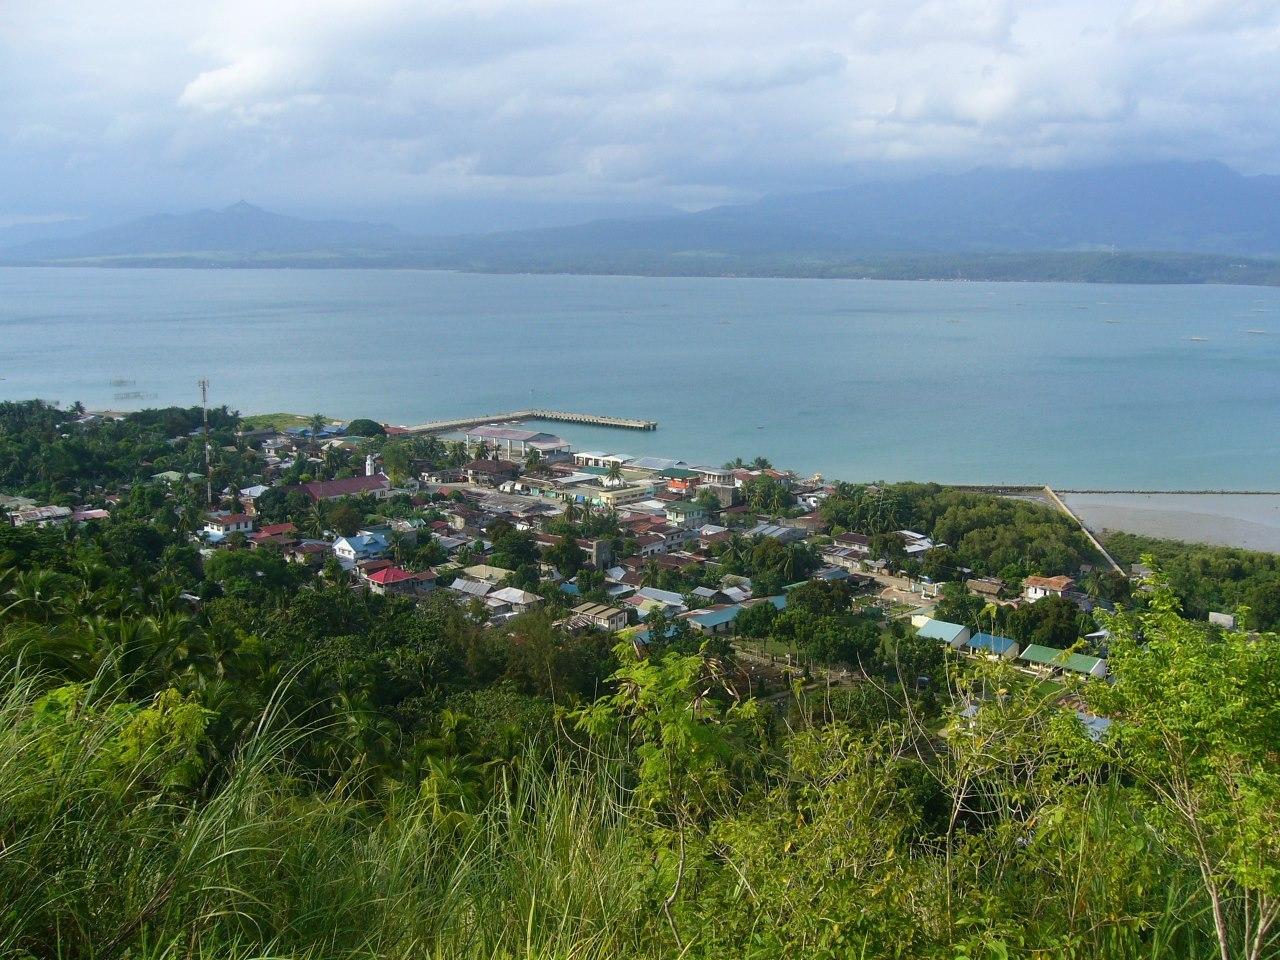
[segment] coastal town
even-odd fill
[[[1096,627],[1092,613],[1113,606],[1079,579],[1104,568],[1101,561],[1005,578],[957,565],[948,546],[923,532],[870,521],[851,528],[836,521],[832,510],[843,485],[777,468],[763,458],[719,465],[610,450],[577,450],[566,438],[511,422],[444,421],[421,428],[367,421],[329,422],[315,416],[307,425],[252,424],[222,430],[221,458],[235,460],[237,482],[214,489],[209,471],[158,471],[146,483],[163,498],[209,499],[189,525],[204,568],[262,571],[249,562],[220,567],[216,558],[230,554],[278,558],[352,590],[419,600],[445,595],[478,622],[498,628],[532,612],[551,618],[558,630],[615,634],[642,655],[650,643],[679,635],[730,643],[755,684],[783,689],[789,677],[845,683],[861,675],[861,656],[773,626],[797,594],[816,598],[882,633],[911,636],[959,656],[1005,660],[1035,678],[1105,678],[1107,631]],[[79,525],[104,520],[128,490],[96,490],[93,503],[72,507],[7,496],[0,503],[13,526]],[[1002,635],[995,625],[1021,610],[1031,617],[1050,609],[1075,615],[1037,642]],[[169,442],[198,451],[207,436],[199,426]],[[911,681],[925,685],[933,679],[923,672]],[[111,414],[83,414],[86,423]],[[1135,567],[1134,583],[1149,571]]]

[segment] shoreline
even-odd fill
[[[983,484],[939,482],[942,487],[1008,497],[1033,499],[1055,507],[1046,491],[1051,488],[1060,497],[1085,530],[1103,540],[1110,532],[1125,532],[1188,543],[1280,554],[1280,491],[1240,489],[1173,489],[1061,488],[1048,484]],[[256,421],[272,416],[304,423],[310,417],[278,411],[270,413],[245,415],[245,420]],[[1229,498],[1226,504],[1214,504],[1214,498]],[[328,418],[345,424],[348,419]]]

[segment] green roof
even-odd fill
[[[1090,674],[1101,662],[1099,658],[1077,653],[1072,653],[1056,648],[1031,643],[1020,654],[1021,659],[1047,666],[1058,667],[1075,672]]]
[[[696,471],[680,468],[669,468],[658,473],[658,476],[668,479],[689,479],[700,476]]]
[[[666,509],[676,512],[693,512],[697,511],[706,512],[706,507],[700,504],[689,501],[673,501],[665,505]]]

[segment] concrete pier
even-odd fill
[[[507,423],[528,420],[543,420],[583,424],[623,429],[651,431],[657,429],[657,421],[636,419],[536,408],[482,416],[432,421],[399,429],[405,433],[422,434],[446,432],[494,423]]]

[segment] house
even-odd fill
[[[996,578],[971,578],[965,581],[966,589],[974,595],[989,601],[997,601],[1005,587],[1003,580]]]
[[[393,594],[411,596],[431,591],[436,585],[436,575],[434,571],[411,572],[394,565],[389,565],[380,569],[367,573],[365,580],[372,592],[382,595]]]
[[[708,635],[718,635],[732,633],[735,620],[743,608],[736,604],[726,604],[688,614],[686,618],[692,628],[700,633]]]
[[[936,641],[954,649],[960,648],[971,639],[971,632],[968,627],[961,625],[930,618],[923,618],[923,622],[917,625],[917,636],[922,638]]]
[[[390,479],[380,472],[369,475],[306,483],[297,488],[307,495],[314,502],[320,502],[336,500],[351,496],[370,496],[376,499],[385,499],[390,496],[391,486]]]
[[[668,492],[683,496],[690,495],[695,491],[702,478],[698,472],[685,468],[674,467],[657,472],[657,477],[663,484]]]
[[[865,534],[853,532],[847,532],[836,535],[833,539],[833,544],[841,548],[846,549],[859,556],[870,556],[870,537]]]
[[[798,542],[806,539],[808,535],[806,531],[798,527],[766,523],[760,523],[747,532],[750,537],[767,537],[778,540],[781,544],[788,544]]]
[[[492,591],[486,597],[486,601],[494,600],[507,605],[513,614],[520,614],[530,611],[543,602],[543,598],[537,594],[510,586]]]
[[[494,585],[500,584],[513,575],[514,571],[504,568],[483,564],[477,564],[464,569],[463,573],[469,579],[481,581]]]
[[[974,655],[985,656],[992,659],[1011,659],[1017,656],[1019,652],[1019,645],[1011,639],[983,632],[980,632],[961,644],[963,648]]]
[[[9,514],[11,524],[16,527],[28,526],[43,527],[56,526],[68,523],[72,520],[74,512],[69,508],[61,506],[50,505],[17,510]]]
[[[625,610],[614,607],[596,603],[583,603],[573,608],[573,620],[581,619],[592,627],[609,632],[616,632],[625,628],[628,622],[628,616]]]
[[[363,532],[349,537],[340,537],[333,542],[332,550],[335,556],[348,568],[359,561],[379,558],[387,552],[390,546],[388,538],[384,534]]]
[[[1075,581],[1070,576],[1061,575],[1052,577],[1032,576],[1026,577],[1023,582],[1023,594],[1026,599],[1032,602],[1050,596],[1062,597],[1074,587]]]
[[[78,524],[86,523],[98,520],[104,520],[110,518],[110,512],[106,509],[83,507],[78,507],[73,512],[73,521]]]
[[[608,469],[615,464],[620,467],[629,463],[632,459],[629,455],[624,455],[599,451],[586,451],[573,454],[573,462],[582,467],[602,469]]]
[[[798,517],[782,521],[783,525],[792,526],[802,529],[808,534],[817,534],[823,532],[829,527],[829,523],[816,510]]]
[[[250,547],[257,548],[268,546],[282,547],[296,540],[297,529],[293,523],[284,523],[264,525],[249,537]]]
[[[212,514],[207,517],[203,529],[205,534],[220,538],[227,537],[234,533],[251,534],[254,528],[255,518],[246,514]]]
[[[1024,662],[1035,672],[1045,674],[1057,671],[1068,672],[1098,678],[1106,677],[1107,670],[1106,660],[1100,658],[1037,644],[1029,644],[1017,657]]]
[[[496,487],[507,481],[515,480],[519,473],[519,466],[514,462],[508,460],[488,459],[478,459],[465,464],[461,469],[463,474],[470,483]]]
[[[300,563],[314,567],[321,566],[331,550],[331,545],[323,541],[311,540],[306,540],[288,545],[284,549],[285,559],[290,562]]]
[[[494,590],[494,586],[488,582],[459,577],[449,584],[448,589],[467,598],[482,599]]]
[[[238,499],[245,513],[252,515],[256,515],[256,501],[271,488],[262,484],[259,484],[243,488],[238,491]]]

